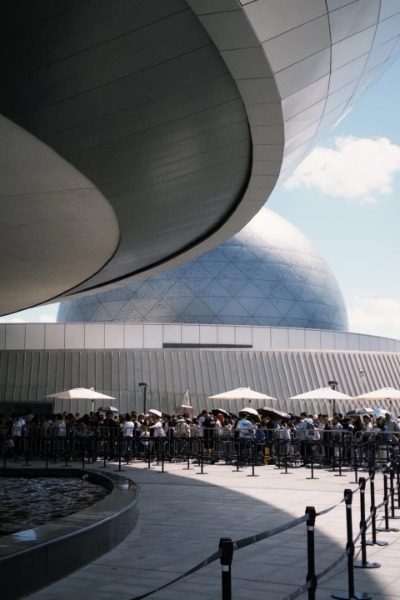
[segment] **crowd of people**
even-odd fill
[[[256,415],[253,411],[241,410],[237,416],[222,409],[203,410],[196,416],[186,413],[174,415],[166,415],[155,409],[150,409],[147,414],[130,412],[123,415],[115,412],[94,412],[84,415],[68,413],[37,415],[30,413],[23,415],[0,416],[0,440],[3,450],[14,456],[22,456],[27,447],[27,441],[53,440],[52,452],[62,455],[69,440],[113,440],[107,447],[108,458],[112,459],[116,449],[114,441],[118,439],[122,440],[124,456],[128,457],[133,454],[135,445],[143,449],[149,448],[153,440],[163,438],[181,443],[186,440],[202,440],[202,447],[205,452],[212,452],[219,442],[238,441],[243,444],[253,442],[259,449],[277,442],[297,441],[299,452],[305,462],[309,448],[314,444],[322,447],[327,463],[331,460],[333,442],[342,440],[346,436],[361,440],[374,438],[380,443],[398,443],[400,439],[400,427],[397,419],[383,411],[377,417],[370,411],[364,413],[348,415],[336,414],[332,417],[323,414],[315,415],[304,413],[298,416],[273,411],[269,414]],[[98,453],[98,446],[93,453]],[[178,444],[174,450],[179,451]]]

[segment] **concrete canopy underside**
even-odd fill
[[[3,57],[0,110],[7,119],[44,144],[40,170],[26,163],[11,172],[7,138],[2,138],[0,174],[8,174],[8,187],[0,193],[8,217],[0,231],[18,240],[16,253],[8,242],[3,251],[2,283],[11,292],[0,299],[0,314],[66,295],[116,285],[140,275],[176,265],[206,251],[239,231],[262,206],[275,184],[281,168],[297,161],[321,132],[332,127],[363,91],[398,55],[399,6],[392,2],[316,0],[273,2],[269,0],[126,0],[116,3],[91,0],[19,1],[5,2],[1,48]],[[34,240],[36,252],[30,253],[31,237],[25,233],[41,204],[32,192],[36,174],[48,200],[42,213],[53,213]],[[80,202],[70,205],[69,168],[80,173],[85,183]],[[85,245],[80,228],[91,227],[98,217],[97,237],[89,233]],[[53,237],[56,221],[62,238],[72,239],[61,250]],[[69,205],[79,227],[66,227],[65,205]],[[47,158],[49,151],[58,155],[63,168],[58,172]],[[97,197],[98,206],[86,201],[87,188]],[[25,273],[39,274],[35,287]],[[13,199],[19,197],[23,210],[14,209]],[[105,198],[109,204],[108,214],[103,214]],[[51,207],[50,192],[58,199]]]

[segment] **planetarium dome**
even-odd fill
[[[297,228],[269,209],[263,208],[241,232],[212,250],[181,266],[136,282],[127,286],[61,303],[58,315],[58,322],[82,322],[125,321],[163,323],[190,323],[300,327],[320,329],[343,330],[347,329],[347,315],[342,295],[335,278],[326,262],[311,243]]]

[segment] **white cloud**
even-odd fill
[[[58,303],[56,304],[48,305],[25,310],[20,312],[0,317],[0,322],[7,323],[50,323],[57,322]]]
[[[19,318],[14,317],[11,315],[8,316],[0,317],[0,322],[5,323],[25,323],[26,321],[26,320]]]
[[[296,168],[294,172],[284,185],[289,190],[305,187],[310,189],[315,188],[325,195],[357,200],[362,203],[374,202],[376,196],[391,193],[394,177],[400,170],[400,147],[386,138],[371,139],[348,136],[335,138],[334,148],[318,147]]]
[[[55,323],[57,320],[56,316],[51,314],[43,314],[38,317],[38,318],[41,323]]]
[[[350,331],[354,332],[393,338],[400,339],[400,300],[392,298],[379,297],[377,298],[366,298],[354,297],[348,308],[348,312]]]

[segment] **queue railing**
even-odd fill
[[[61,436],[56,429],[44,428],[28,429],[23,436],[10,436],[0,431],[0,454],[4,468],[9,463],[24,461],[27,465],[33,460],[43,460],[46,464],[80,462],[84,465],[99,461],[106,467],[109,462],[118,462],[122,469],[122,464],[137,461],[146,461],[150,468],[153,463],[183,462],[189,469],[193,463],[211,464],[221,462],[235,466],[237,471],[246,466],[254,468],[266,465],[272,465],[289,475],[290,469],[306,466],[314,473],[314,469],[329,468],[336,476],[343,476],[348,471],[354,471],[356,480],[360,469],[370,470],[399,456],[399,439],[394,436],[390,439],[371,433],[354,434],[347,431],[321,431],[316,438],[303,437],[301,433],[294,431],[288,436],[286,430],[268,429],[263,431],[263,436],[252,439],[240,439],[232,432],[224,432],[220,435],[214,430],[203,432],[202,436],[178,437],[171,431],[164,437],[154,437],[150,435],[124,436],[119,426],[86,428],[83,433],[74,428],[67,428]]]

